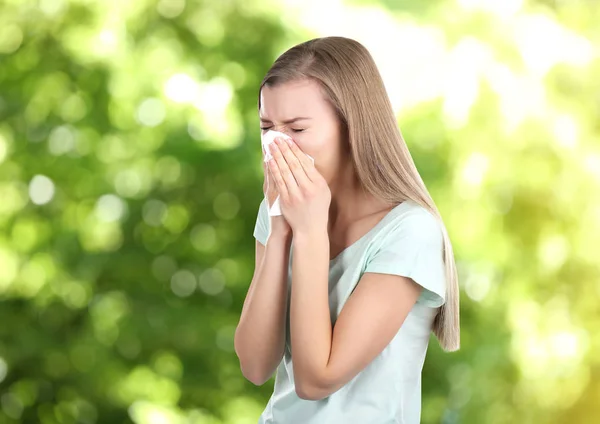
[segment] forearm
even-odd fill
[[[332,332],[328,294],[329,258],[329,239],[326,229],[309,234],[294,234],[293,244],[294,252],[292,267],[292,286],[290,320],[290,325],[294,374],[297,387],[304,391],[312,390],[325,372],[329,359],[331,350]]]
[[[263,260],[247,295],[242,311],[239,323],[236,329],[234,343],[236,352],[239,358],[243,374],[256,384],[261,384],[271,375],[281,359],[285,345],[285,321],[288,294],[287,281],[291,237],[269,237],[266,246]]]

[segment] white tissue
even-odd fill
[[[264,161],[267,162],[272,158],[272,156],[268,147],[269,144],[273,143],[276,137],[282,137],[290,140],[293,142],[292,138],[286,134],[278,131],[268,130],[261,138],[262,146],[265,154]],[[282,215],[280,207],[280,197],[278,196],[275,201],[272,207],[269,208],[267,202],[267,206],[269,210],[269,216],[278,216]],[[314,158],[309,155],[307,155],[311,160],[314,165]]]

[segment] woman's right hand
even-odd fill
[[[279,194],[278,192],[268,164],[264,160],[264,154],[263,157],[263,166],[264,176],[263,191],[267,200],[269,208],[270,210]],[[278,216],[270,216],[271,234],[284,237],[292,235],[292,230],[283,215]]]

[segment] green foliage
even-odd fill
[[[273,389],[272,382],[257,388],[242,377],[233,347],[233,334],[254,267],[254,241],[251,236],[262,191],[257,105],[258,84],[277,55],[298,42],[335,32],[358,39],[374,53],[397,109],[400,127],[423,177],[446,222],[454,246],[461,282],[462,349],[454,354],[442,353],[433,338],[423,372],[423,423],[590,423],[600,421],[598,363],[600,338],[598,240],[600,236],[600,184],[598,19],[600,7],[593,2],[445,1],[430,2],[353,1],[338,9],[324,1],[320,6],[270,1],[162,1],[8,0],[0,8],[0,423],[60,424],[90,423],[255,423]]]

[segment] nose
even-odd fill
[[[276,129],[278,128],[274,127],[274,131],[280,132],[285,134],[293,138],[291,131],[287,130],[287,132],[285,128]]]

